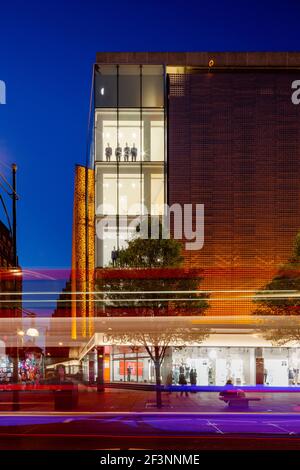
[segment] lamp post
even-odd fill
[[[13,249],[13,265],[16,270],[18,266],[17,249],[17,228],[16,205],[17,200],[16,185],[16,176],[17,166],[14,162],[12,165],[12,227]],[[13,359],[13,382],[16,388],[13,391],[13,411],[19,411],[20,407],[19,402],[19,392],[17,388],[18,387],[19,377],[18,365],[19,361],[18,354],[18,337],[17,335],[16,353]],[[14,283],[13,281],[14,289],[15,294],[17,290],[16,276],[14,276]],[[17,316],[17,307],[14,301],[14,318],[18,317]]]
[[[18,265],[17,252],[17,228],[16,207],[17,198],[16,187],[16,178],[17,166],[14,162],[12,165],[12,187],[13,191],[12,195],[13,207],[12,206],[13,212],[12,228],[13,244],[13,257],[14,265],[15,269]]]

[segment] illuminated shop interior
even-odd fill
[[[114,65],[116,66],[97,66],[95,77],[95,144],[94,148],[95,168],[95,205],[97,234],[96,251],[96,267],[108,266],[111,261],[111,252],[126,246],[127,240],[134,235],[135,231],[131,224],[132,220],[143,215],[162,215],[166,198],[165,181],[165,125],[164,68],[159,66]],[[115,225],[102,229],[101,220],[108,216],[115,216]],[[128,224],[120,223],[118,216],[128,216]]]

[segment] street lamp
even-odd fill
[[[27,329],[26,334],[27,336],[34,337],[38,337],[39,335],[39,331],[35,328],[31,327]]]

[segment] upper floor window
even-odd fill
[[[95,72],[95,108],[151,108],[164,107],[164,71],[163,66],[155,65],[96,65]]]

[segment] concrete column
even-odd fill
[[[98,367],[97,382],[97,390],[98,392],[102,392],[105,390],[104,383],[104,347],[102,346],[98,346],[97,349],[97,363]]]
[[[256,376],[256,384],[261,385],[265,384],[264,383],[264,366],[263,349],[261,348],[255,348],[255,356]]]
[[[250,385],[255,385],[256,383],[256,368],[255,353],[255,349],[253,348],[250,349],[249,364],[250,370],[249,377],[249,381]]]

